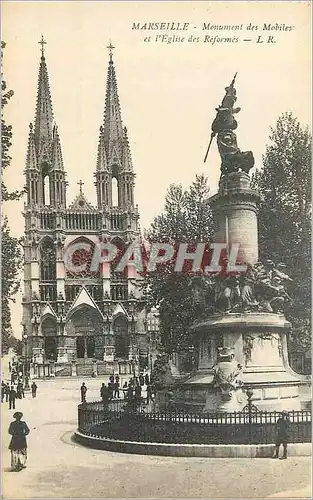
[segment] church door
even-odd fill
[[[129,343],[128,324],[127,319],[123,316],[118,316],[114,322],[113,327],[114,331],[115,351],[115,357],[118,358],[124,358],[122,359],[128,358],[129,350]]]
[[[94,337],[87,337],[87,357],[89,358],[93,358],[95,353],[95,341]]]
[[[53,337],[45,337],[44,342],[44,347],[46,360],[51,361],[56,361],[57,359],[57,354],[56,339]]]
[[[85,307],[74,312],[70,320],[71,324],[71,333],[76,336],[76,346],[77,358],[94,358],[95,352],[95,336],[98,336],[102,331],[101,319],[96,311],[88,307]]]
[[[77,359],[78,358],[84,358],[85,354],[85,341],[84,337],[77,337],[76,342]]]
[[[51,361],[57,361],[57,338],[56,340],[57,332],[57,325],[55,319],[51,317],[46,317],[43,322],[41,327],[42,333],[44,337],[44,346],[45,356],[46,360]]]

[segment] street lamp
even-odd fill
[[[24,352],[23,361],[23,373],[25,385],[25,390],[29,390],[30,389],[29,384],[29,378],[27,370],[28,366],[27,346],[27,342],[28,336],[25,332],[23,335],[23,348]]]

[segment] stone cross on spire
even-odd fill
[[[108,46],[107,45],[107,49],[109,49],[109,52],[110,62],[112,62],[113,50],[115,48],[112,44],[111,39],[110,42]]]
[[[82,195],[82,187],[84,184],[85,183],[81,180],[77,183],[80,187],[80,192]]]
[[[41,35],[41,39],[38,43],[42,46],[41,47],[42,56],[44,56],[44,45],[48,43],[44,40],[43,35]]]

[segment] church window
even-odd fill
[[[99,276],[99,267],[95,270],[91,269],[92,260],[95,249],[94,248],[94,244],[88,240],[81,238],[75,241],[75,245],[77,245],[77,250],[75,250],[72,256],[72,263],[73,271],[67,270],[67,276],[78,278],[83,278],[94,277]],[[74,272],[75,267],[80,268],[78,267],[84,266],[84,269],[80,271]],[[79,248],[79,242],[83,243],[82,248]],[[87,244],[89,248],[83,248]]]
[[[116,178],[113,178],[112,181],[112,202],[113,206],[118,206],[118,183]]]
[[[41,277],[41,281],[54,281],[56,278],[56,255],[55,248],[53,242],[49,239],[45,239],[41,246],[40,255]]]
[[[43,178],[44,196],[44,204],[47,206],[51,205],[50,204],[50,179],[49,175],[47,175]]]

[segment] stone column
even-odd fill
[[[251,189],[249,175],[243,172],[237,172],[228,174],[221,178],[218,193],[210,198],[210,202],[216,227],[214,238],[214,242],[219,243],[225,243],[230,251],[232,244],[240,244],[240,251],[237,262],[245,262],[252,265],[258,261],[258,236],[257,207],[259,200],[259,196],[257,192]]]

